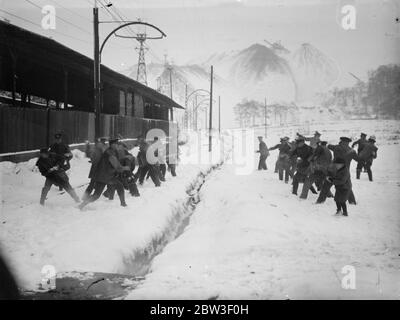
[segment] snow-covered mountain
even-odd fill
[[[233,106],[243,99],[251,99],[262,101],[266,98],[269,105],[276,103],[287,105],[293,103],[310,106],[316,103],[316,97],[318,93],[328,90],[339,76],[339,68],[333,60],[312,45],[307,43],[303,44],[291,54],[279,54],[273,47],[256,43],[242,50],[215,53],[197,62],[193,61],[186,65],[168,65],[153,63],[147,64],[147,71],[148,85],[170,96],[170,74],[172,79],[172,91],[173,99],[184,106],[186,85],[189,93],[198,88],[209,90],[210,86],[210,66],[214,65],[215,89],[224,99],[223,110],[226,115],[225,120],[233,121]],[[122,72],[136,80],[137,64]]]
[[[262,100],[265,96],[271,103],[280,102],[289,103],[295,101],[296,95],[296,84],[287,61],[278,55],[273,50],[263,45],[255,44],[233,56],[233,63],[231,66],[229,76],[237,88],[241,91],[243,95],[253,99]]]
[[[303,43],[293,54],[290,60],[290,65],[298,85],[298,89],[297,102],[303,102],[311,100],[315,100],[317,93],[324,92],[328,90],[335,82],[338,79],[340,72],[338,65],[329,57],[309,43]]]

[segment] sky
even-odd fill
[[[113,0],[109,10],[115,17],[130,20],[141,20],[155,25],[165,32],[167,37],[163,39],[148,41],[147,62],[163,62],[166,56],[169,62],[180,64],[199,62],[214,53],[228,52],[232,50],[241,50],[255,43],[264,43],[265,39],[272,42],[279,40],[289,49],[295,51],[303,42],[309,42],[334,60],[346,72],[352,72],[364,80],[367,78],[367,71],[384,64],[400,62],[400,23],[396,23],[395,19],[400,16],[400,0],[394,0],[226,0]],[[88,56],[93,58],[92,13],[93,0],[0,0],[0,18],[5,18],[13,23],[37,33],[50,37]],[[135,49],[138,45],[137,40],[112,37],[105,47],[102,58],[104,64],[116,70],[123,70],[137,62],[138,54]],[[356,9],[356,30],[344,30],[340,23],[342,16],[340,10],[344,4],[353,4]],[[53,5],[56,9],[56,30],[45,30],[40,26],[43,15],[40,9],[45,5]],[[100,27],[100,36],[103,40],[116,24],[102,23]],[[100,20],[114,20],[104,8],[100,6]],[[122,34],[143,32],[143,28],[133,27]],[[347,85],[355,79],[348,77],[343,79],[342,85]],[[156,35],[150,29],[146,28],[146,33]],[[109,0],[101,0],[104,5]]]

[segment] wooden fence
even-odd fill
[[[41,148],[48,146],[54,139],[54,135],[57,131],[63,133],[68,144],[79,144],[87,141],[94,142],[94,113],[79,111],[58,110],[48,109],[23,108],[0,105],[0,160],[10,160],[10,154],[28,151],[36,151]],[[101,136],[114,137],[121,136],[126,139],[134,139],[140,136],[144,136],[150,129],[157,128],[162,129],[168,137],[171,126],[176,127],[177,124],[162,120],[144,119],[124,116],[104,114],[101,117]]]

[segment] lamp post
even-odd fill
[[[201,102],[196,103],[196,106],[194,108],[194,112],[196,112],[196,129],[197,127],[197,109],[201,106],[205,104],[207,101],[209,104],[209,100],[207,98],[200,101]],[[207,122],[208,124],[207,117],[207,109],[205,109],[205,119],[206,117],[205,122],[205,129],[207,129]],[[214,99],[211,100],[216,103],[216,100]]]
[[[93,11],[94,43],[94,96],[95,130],[95,139],[100,138],[100,116],[101,112],[100,107],[100,63],[99,58],[100,60],[99,45],[99,22],[98,13],[97,0],[95,0],[95,8],[94,6]]]
[[[151,24],[140,21],[99,21],[99,16],[98,11],[97,0],[95,0],[95,5],[93,9],[93,19],[94,41],[94,96],[95,130],[95,138],[99,138],[101,133],[100,129],[101,103],[101,81],[100,77],[101,75],[100,71],[101,65],[101,55],[104,47],[109,38],[119,30],[128,26],[133,25],[144,25],[152,28],[160,32],[160,36],[155,37],[151,37],[151,39],[161,39],[167,36],[165,33],[157,27]],[[99,44],[99,23],[120,23],[122,22],[126,22],[118,27],[111,31],[103,41],[100,47]],[[110,6],[111,4],[106,5]]]
[[[220,136],[221,133],[221,98],[219,95],[218,100],[218,130]]]
[[[188,103],[190,99],[190,98],[194,96],[197,99],[197,97],[199,92],[204,93],[208,95],[210,94],[210,92],[204,89],[197,89],[193,91],[189,94],[187,94],[187,86],[186,84],[185,95],[185,111],[186,115],[188,113],[187,106],[188,108]],[[195,106],[197,106],[197,100],[196,101]],[[195,107],[194,106],[193,109],[193,113],[195,109]],[[187,128],[189,128],[189,125],[187,125]],[[189,119],[188,115],[186,118]],[[192,118],[194,118],[193,115]]]
[[[264,110],[265,120],[264,118],[265,122],[264,120],[265,132],[265,138],[267,138],[267,100],[265,97],[264,104],[265,112]]]

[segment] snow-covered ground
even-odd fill
[[[163,253],[154,259],[151,271],[144,282],[127,297],[131,299],[270,299],[298,299],[377,298],[400,299],[400,218],[399,214],[400,158],[399,145],[381,146],[380,158],[374,165],[376,180],[372,185],[364,176],[362,180],[354,182],[354,189],[359,205],[349,207],[349,217],[335,217],[335,203],[331,199],[322,205],[315,205],[316,196],[311,195],[308,200],[301,200],[290,193],[291,186],[278,181],[274,172],[255,172],[250,176],[235,176],[232,166],[225,166],[222,170],[214,172],[202,189],[201,200],[184,233],[164,249]],[[344,290],[341,285],[347,269],[341,270],[346,266],[354,266],[356,290]],[[269,162],[269,167],[273,168],[274,156]]]
[[[0,250],[7,259],[16,276],[20,286],[25,289],[36,290],[43,277],[42,268],[46,265],[54,266],[56,272],[80,271],[101,272],[128,274],[136,273],[137,269],[131,271],[135,254],[152,251],[154,242],[163,241],[164,232],[175,222],[176,210],[188,196],[186,192],[189,187],[198,180],[198,175],[208,170],[212,164],[197,164],[193,162],[185,165],[177,165],[177,177],[173,177],[167,172],[166,181],[157,189],[149,178],[139,190],[141,197],[135,198],[126,193],[127,208],[120,207],[118,196],[112,201],[101,198],[80,211],[68,194],[59,195],[58,188],[54,187],[50,190],[45,207],[39,206],[39,199],[44,180],[35,165],[37,159],[33,159],[28,162],[18,164],[7,162],[0,162],[0,196],[2,201],[0,215]],[[69,173],[71,186],[76,187],[78,196],[82,196],[89,180],[87,176],[91,165],[81,151],[75,149]],[[191,156],[192,150],[185,145],[180,149],[182,161]],[[201,148],[203,155],[209,152],[204,144]],[[215,157],[213,164],[222,160]],[[132,153],[137,153],[136,148]]]
[[[334,202],[329,199],[322,205],[315,205],[316,196],[311,194],[307,200],[302,200],[291,194],[291,186],[279,181],[273,171],[276,153],[268,159],[269,172],[255,172],[246,176],[235,175],[233,166],[226,166],[212,174],[201,190],[201,200],[184,233],[165,248],[163,252],[154,259],[151,270],[144,282],[129,295],[130,299],[315,299],[362,299],[377,298],[400,299],[400,146],[397,142],[399,122],[356,122],[338,123],[315,128],[324,133],[326,138],[334,142],[342,135],[356,136],[361,131],[377,135],[379,149],[378,157],[373,166],[375,181],[371,184],[364,173],[360,181],[353,178],[354,191],[359,205],[349,207],[349,217],[333,216],[336,210]],[[354,270],[355,289],[344,289],[341,282],[345,283]],[[288,129],[282,128],[271,132],[271,142],[284,131],[296,132],[297,128]],[[353,176],[355,168],[353,163],[352,168]]]
[[[335,205],[331,199],[322,205],[314,205],[316,197],[310,193],[308,200],[301,200],[290,193],[291,186],[280,182],[272,171],[277,153],[268,158],[269,171],[265,172],[254,171],[247,175],[237,175],[235,166],[226,164],[211,173],[200,191],[201,197],[188,226],[176,240],[170,242],[153,261],[144,281],[128,297],[132,299],[183,298],[252,298],[256,299],[273,298],[279,299],[320,298],[400,298],[400,218],[399,214],[400,160],[400,123],[395,121],[347,121],[349,122],[317,124],[288,128],[269,128],[266,141],[269,147],[279,142],[279,137],[285,135],[292,137],[298,132],[306,134],[318,129],[329,142],[337,142],[340,135],[348,135],[354,138],[362,131],[377,135],[378,157],[373,166],[375,182],[370,183],[364,173],[360,181],[352,180],[358,205],[349,207],[349,217],[334,217]],[[137,270],[132,269],[135,253],[154,249],[152,245],[163,237],[188,196],[187,191],[198,179],[199,172],[206,172],[211,165],[188,161],[177,169],[178,177],[173,178],[167,173],[167,182],[156,189],[149,179],[140,190],[141,198],[127,197],[128,208],[120,208],[118,198],[111,202],[103,198],[79,212],[69,195],[59,195],[56,188],[52,189],[45,207],[39,206],[38,201],[44,180],[35,167],[35,160],[20,164],[0,163],[0,191],[2,202],[0,216],[0,247],[18,278],[20,286],[26,289],[35,289],[43,277],[41,273],[43,265],[53,265],[57,272],[72,271],[86,271],[131,274],[137,275]],[[81,152],[75,151],[69,180],[74,187],[88,182],[89,163]],[[352,266],[356,272],[356,290],[344,290],[341,286],[344,266]],[[192,158],[193,148],[182,147],[182,160]],[[205,155],[208,149],[205,142],[201,147]],[[254,133],[255,137],[265,131],[261,128]],[[83,187],[76,190],[80,196],[83,192]],[[257,148],[256,138],[253,147]],[[217,156],[212,163],[219,161]]]

